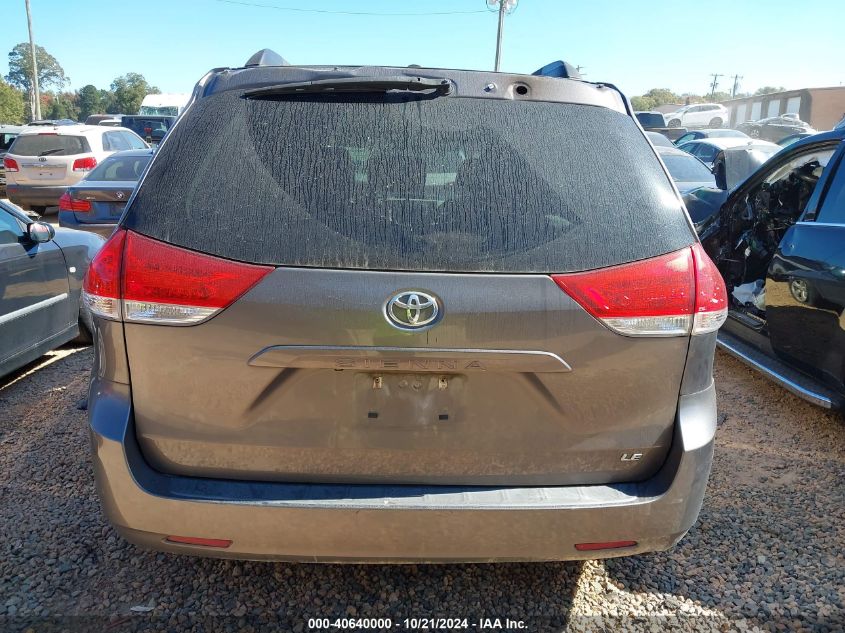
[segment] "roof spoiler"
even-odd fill
[[[245,64],[245,67],[283,66],[291,65],[285,59],[275,52],[270,49],[265,48],[257,52],[250,57]]]
[[[575,79],[580,80],[581,76],[576,67],[562,60],[558,60],[550,63],[533,72],[532,75],[549,77]]]

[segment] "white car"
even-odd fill
[[[665,115],[668,127],[704,128],[702,127],[720,128],[730,120],[729,112],[726,107],[716,103],[705,103],[685,106],[675,112]]]
[[[7,197],[15,204],[42,214],[49,206],[57,206],[60,198],[68,186],[75,184],[83,178],[103,160],[116,151],[149,148],[145,141],[132,131],[121,127],[74,125],[28,126],[24,128],[11,145],[3,160],[5,170]]]

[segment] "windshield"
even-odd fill
[[[30,134],[18,136],[9,148],[9,153],[22,156],[67,156],[90,152],[90,148],[85,138],[80,136],[60,135],[53,133],[43,133],[41,134]]]
[[[154,116],[177,116],[179,113],[179,106],[141,106],[139,110],[139,115]]]
[[[697,159],[691,156],[675,155],[662,155],[662,158],[668,169],[673,179],[677,182],[712,182],[715,186],[715,180],[713,175],[710,170]]]
[[[85,180],[92,181],[137,181],[151,159],[151,155],[135,156],[127,156],[113,155],[104,161],[88,174]]]
[[[128,226],[153,235],[167,230],[170,239],[187,246],[214,241],[215,253],[225,257],[300,266],[409,270],[543,272],[577,270],[639,259],[654,242],[682,247],[689,242],[689,231],[680,222],[679,203],[648,142],[630,117],[604,108],[560,103],[464,98],[424,98],[379,94],[320,96],[311,95],[246,99],[234,91],[202,99],[171,133],[136,196]],[[214,235],[203,236],[199,225],[214,227]],[[232,240],[234,234],[251,235],[249,240]],[[220,179],[221,164],[231,173]],[[618,245],[610,251],[601,246],[609,242]]]

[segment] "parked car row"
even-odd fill
[[[194,91],[194,104],[155,153],[131,130],[119,127],[59,125],[19,135],[6,158],[16,181],[26,168],[24,186],[56,187],[80,160],[88,179],[67,182],[61,196],[62,221],[105,234],[120,223],[91,261],[102,238],[81,231],[85,261],[67,260],[51,291],[0,313],[7,324],[65,307],[47,341],[67,340],[90,315],[97,346],[88,405],[94,468],[105,514],[124,538],[139,545],[172,552],[228,558],[365,561],[541,560],[607,557],[666,549],[681,539],[699,514],[712,459],[717,417],[712,366],[718,331],[731,314],[730,329],[720,344],[825,406],[839,406],[844,364],[842,352],[842,234],[819,230],[844,226],[843,131],[797,141],[786,150],[760,139],[706,136],[675,146],[643,131],[624,96],[610,85],[580,82],[561,61],[531,75],[407,68],[293,66],[264,49],[240,68],[211,70]],[[63,246],[58,232],[11,209],[8,242],[19,267]],[[685,108],[671,122],[722,129],[721,109]],[[693,227],[678,194],[710,204]],[[112,133],[131,134],[142,146],[115,154]],[[803,362],[823,364],[821,376],[783,377]],[[809,329],[826,343],[808,353],[799,333]],[[80,312],[77,276],[86,267]],[[783,365],[766,364],[766,348]]]
[[[68,187],[80,181],[108,156],[118,151],[148,149],[149,145],[133,131],[122,127],[100,126],[88,126],[81,123],[68,125],[30,126],[21,131],[12,143],[3,159],[6,178],[7,197],[15,204],[38,213],[44,213],[48,207],[56,206]]]

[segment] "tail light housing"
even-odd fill
[[[168,325],[192,325],[208,319],[230,305],[271,271],[273,267],[235,262],[185,249],[145,237],[134,232],[118,229],[109,239],[92,261],[83,285],[83,298],[92,313],[107,319]]]
[[[4,169],[7,172],[19,172],[19,166],[16,160],[12,158],[6,157],[3,159]]]
[[[84,212],[90,212],[92,208],[91,203],[86,200],[74,199],[68,191],[59,198],[59,210],[65,211]]]
[[[95,157],[87,157],[75,159],[72,165],[72,170],[76,172],[83,171],[89,171],[94,169],[97,165],[97,161]]]
[[[725,286],[720,274],[699,243],[691,247],[650,259],[592,271],[552,276],[557,285],[592,315],[613,331],[623,335],[657,337],[696,335],[717,330],[725,321],[727,314],[727,299]]]

